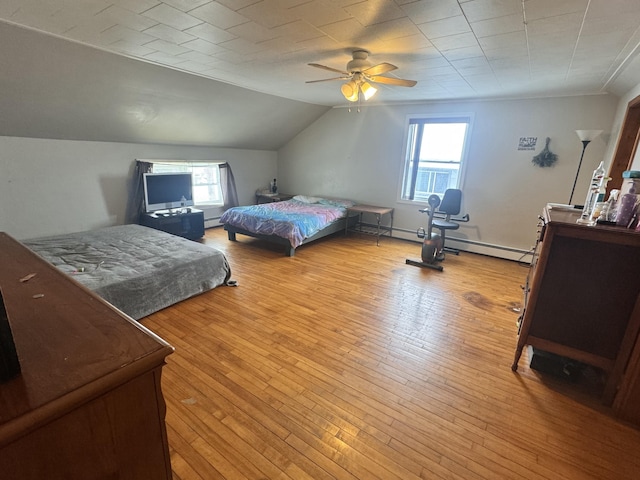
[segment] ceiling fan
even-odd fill
[[[315,63],[309,63],[308,65],[314,67],[342,74],[342,76],[325,79],[308,81],[305,83],[313,83],[336,80],[348,80],[348,82],[342,85],[341,92],[348,101],[355,102],[359,99],[359,93],[360,91],[366,100],[372,97],[377,91],[369,82],[398,86],[413,87],[417,82],[413,80],[408,80],[382,76],[382,74],[398,69],[396,66],[385,62],[372,66],[368,60],[369,52],[365,50],[359,49],[352,52],[353,59],[347,63],[346,70],[342,70]]]

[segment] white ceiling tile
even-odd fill
[[[184,12],[189,12],[194,9],[198,7],[207,3],[211,2],[211,0],[162,0],[162,2]]]
[[[422,78],[430,76],[437,72],[437,73],[450,72],[455,73],[455,69],[451,65],[444,57],[435,57],[419,64],[413,64],[407,69],[403,69],[403,77],[405,74],[413,77],[413,79],[418,78]]]
[[[236,38],[236,35],[206,23],[200,23],[200,24],[188,29],[184,30],[184,32],[210,42],[213,43],[219,43],[232,40]]]
[[[98,17],[104,16],[113,21],[114,23],[122,25],[133,30],[142,31],[158,24],[158,22],[150,18],[135,13],[115,5],[112,5],[107,8],[96,15]]]
[[[527,0],[524,4],[526,18],[528,22],[539,19],[572,13],[578,13],[584,16],[589,0],[564,0],[560,1],[556,0]]]
[[[412,21],[405,17],[398,19],[392,20],[368,26],[364,28],[365,34],[373,35],[382,40],[390,40],[415,35],[421,33],[419,29]]]
[[[316,62],[313,58],[317,58],[327,52],[334,52],[341,48],[341,44],[331,37],[324,36],[310,39],[299,42],[297,42],[300,47],[309,51],[312,58],[309,62]]]
[[[268,28],[272,28],[298,20],[297,17],[287,9],[279,7],[273,0],[266,0],[238,10],[236,12],[244,17],[253,21],[258,24]]]
[[[259,52],[265,49],[266,47],[259,43],[255,43],[247,40],[243,38],[236,38],[236,39],[225,42],[220,45],[221,46],[236,53],[245,54]]]
[[[437,38],[445,36],[464,33],[472,31],[463,14],[456,16],[434,21],[419,24],[418,27],[423,34],[429,39]]]
[[[598,93],[620,66],[624,69],[640,41],[640,0],[256,0],[0,0],[0,20],[17,23],[132,57],[144,58],[186,71],[286,97],[329,104],[343,101],[334,86],[324,84],[304,85],[306,80],[321,78],[325,74],[306,65],[311,61],[342,69],[351,58],[351,52],[355,47],[369,50],[371,63],[389,62],[400,67],[387,75],[418,80],[418,87],[411,89],[382,86],[386,99],[410,99],[435,92],[448,98],[477,95],[558,92],[579,93],[589,85]],[[528,24],[523,23],[523,4]],[[489,80],[494,73],[496,78],[495,86]]]
[[[209,55],[195,51],[191,50],[187,52],[179,55],[179,57],[185,59],[190,62],[193,62],[202,64],[207,65],[211,64],[213,57]]]
[[[484,56],[479,56],[475,57],[471,57],[463,59],[454,60],[450,60],[451,65],[458,70],[469,68],[488,68],[489,64],[487,60]]]
[[[292,42],[282,38],[275,38],[273,39],[264,41],[259,43],[265,48],[266,52],[270,52],[278,56],[283,54],[303,50],[296,42]]]
[[[162,24],[158,24],[144,31],[146,33],[160,39],[178,44],[181,44],[195,39],[197,37],[183,32],[167,25]]]
[[[506,53],[501,50],[488,52],[491,54],[487,56],[487,60],[495,71],[499,70],[505,72],[513,70],[519,71],[524,68],[528,69],[530,65],[530,60],[525,50],[521,55],[512,50]]]
[[[196,73],[202,73],[210,70],[210,65],[207,65],[196,62],[191,61],[188,61],[177,64],[177,67],[183,70]]]
[[[102,32],[96,37],[95,42],[96,45],[107,46],[117,42],[122,41],[143,45],[155,40],[154,37],[148,35],[128,28],[120,25],[116,25]]]
[[[253,4],[262,2],[264,0],[216,0],[221,4],[235,11],[237,11]]]
[[[419,24],[443,19],[460,15],[463,13],[460,6],[456,0],[424,0],[420,1],[406,2],[401,8],[414,23]]]
[[[617,31],[630,30],[629,34],[637,29],[640,24],[640,12],[636,13],[628,13],[623,15],[613,14],[606,16],[593,17],[589,16],[585,19],[582,35],[589,35],[603,33],[609,33]]]
[[[115,25],[112,20],[105,17],[96,17],[94,16],[80,24],[71,28],[65,32],[65,36],[81,42],[85,42],[89,44],[94,44],[93,40],[98,38],[101,33]]]
[[[507,49],[516,46],[526,46],[527,42],[527,37],[524,31],[518,31],[505,34],[496,35],[483,37],[478,40],[481,47],[485,50]]]
[[[478,38],[495,35],[515,32],[520,31],[524,31],[525,27],[522,15],[520,14],[514,14],[480,21],[472,23],[471,27]]]
[[[545,35],[549,34],[558,35],[565,35],[570,38],[575,39],[580,31],[582,23],[582,15],[575,13],[573,14],[569,14],[550,17],[546,17],[541,19],[528,22],[527,29],[529,35]]]
[[[386,0],[367,0],[343,7],[346,11],[359,21],[360,24],[367,26],[381,23],[400,18],[405,16],[405,12],[393,2]]]
[[[597,17],[606,17],[614,14],[622,18],[630,14],[637,14],[640,10],[640,2],[637,0],[591,0],[589,3],[589,8],[587,12],[587,16],[592,18]]]
[[[141,13],[154,7],[162,3],[160,0],[111,0],[110,3],[117,5],[121,7],[129,10],[135,13]]]
[[[269,40],[279,37],[278,32],[251,21],[228,29],[227,32],[237,37],[240,37],[255,43]]]
[[[309,2],[299,5],[288,10],[293,15],[298,18],[303,19],[316,26],[319,27],[349,19],[352,16],[343,8],[335,6],[332,2],[325,0],[313,0]]]
[[[193,27],[202,23],[202,21],[177,9],[165,4],[160,4],[144,12],[141,14],[161,23],[163,23],[179,30],[184,30]]]
[[[155,51],[151,48],[146,47],[137,43],[131,42],[128,40],[119,40],[116,42],[114,42],[109,45],[109,49],[112,49],[129,56],[138,57],[143,57]]]
[[[338,41],[349,42],[359,44],[364,32],[364,27],[354,18],[349,18],[342,21],[332,23],[319,28],[319,31]],[[368,34],[369,38],[375,38],[372,34]]]
[[[445,79],[454,78],[459,79],[459,74],[454,67],[447,63],[439,66],[430,66],[422,70],[422,74],[430,78],[436,78]]]
[[[324,35],[324,33],[308,22],[304,20],[296,20],[296,21],[275,27],[271,29],[277,37],[282,37],[290,39],[290,41],[297,42],[320,37]]]
[[[394,54],[405,54],[414,55],[417,57],[421,57],[421,50],[426,48],[433,47],[432,43],[422,34],[418,32],[418,34],[400,37],[399,38],[387,39],[377,45],[374,51],[379,54],[385,53]]]
[[[521,0],[472,0],[461,5],[461,6],[469,22],[472,23],[483,20],[509,15],[517,14],[522,12],[522,4]]]
[[[204,21],[222,29],[226,29],[248,22],[250,19],[242,15],[227,7],[222,5],[217,2],[209,2],[199,7],[189,11],[189,14]]]
[[[144,44],[144,46],[167,54],[176,56],[184,53],[189,52],[189,49],[183,47],[163,40],[155,40]]]
[[[186,60],[181,58],[170,55],[160,52],[154,52],[149,54],[144,57],[145,59],[167,65],[178,65],[185,62]]]
[[[222,47],[202,39],[198,39],[183,43],[182,46],[189,49],[205,54],[209,55],[213,55],[222,52],[226,51],[226,49]]]
[[[431,41],[438,50],[443,51],[454,49],[463,48],[474,47],[478,45],[478,42],[475,36],[471,33],[465,33],[438,38]]]
[[[478,44],[474,46],[462,48],[446,50],[442,54],[448,61],[460,60],[477,57],[484,57],[484,52]]]

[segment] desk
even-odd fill
[[[359,217],[358,221],[354,227],[354,230],[364,233],[372,234],[376,236],[376,245],[379,245],[379,241],[380,235],[388,234],[392,237],[393,217],[394,209],[389,207],[385,207],[366,205],[355,205],[347,209],[347,214],[349,217],[351,213],[357,213]],[[363,214],[373,214],[376,218],[375,230],[362,229],[366,224],[363,223]],[[389,225],[381,225],[381,220],[384,215],[389,215],[390,222]],[[345,235],[349,232],[348,221],[345,230]]]

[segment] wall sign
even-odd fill
[[[520,137],[518,145],[518,150],[528,150],[532,151],[535,150],[536,145],[537,141],[537,137]]]

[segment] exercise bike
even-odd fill
[[[430,208],[418,210],[422,213],[428,213],[428,223],[426,232],[423,227],[419,227],[416,232],[418,237],[424,239],[422,244],[421,257],[422,261],[406,259],[406,264],[426,268],[443,271],[443,267],[436,263],[444,259],[444,255],[443,250],[444,244],[443,240],[439,234],[433,232],[433,220],[435,212],[441,202],[440,198],[437,194],[433,194],[428,197],[427,202]]]

